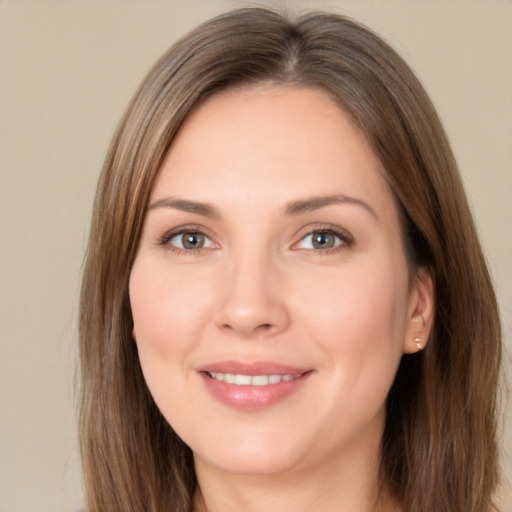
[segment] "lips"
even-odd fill
[[[271,362],[262,362],[244,363],[236,361],[225,361],[207,365],[198,369],[199,374],[202,378],[208,390],[214,399],[228,406],[248,411],[260,410],[271,406],[283,400],[301,388],[311,374],[312,370],[294,367]]]

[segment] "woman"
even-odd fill
[[[324,14],[309,15],[292,22],[266,9],[240,9],[207,22],[176,44],[150,71],[123,117],[111,146],[99,184],[83,281],[80,324],[82,384],[81,443],[90,511],[338,510],[423,512],[494,511],[492,495],[497,483],[496,395],[501,349],[496,301],[451,150],[430,101],[405,62],[377,36],[347,18]]]

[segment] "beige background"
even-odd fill
[[[103,0],[45,1],[12,0],[0,2],[0,430],[0,512],[71,512],[81,507],[82,493],[76,444],[73,384],[75,367],[75,322],[80,272],[94,187],[110,137],[122,110],[149,66],[175,39],[203,19],[244,2],[226,1]],[[510,357],[512,333],[512,5],[509,0],[430,1],[426,0],[334,1],[287,1],[289,10],[312,5],[345,12],[368,24],[392,43],[419,74],[439,110],[458,157],[498,291]],[[511,454],[512,427],[510,418],[504,436]],[[509,478],[512,473],[510,455],[505,460]]]

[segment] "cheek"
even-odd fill
[[[171,351],[177,350],[186,343],[188,338],[187,333],[199,329],[207,315],[208,304],[208,291],[205,287],[205,281],[198,276],[194,278],[175,270],[171,273],[168,269],[135,263],[130,280],[130,300],[134,323],[134,333],[138,344],[140,348],[147,345],[164,355]]]
[[[408,302],[408,279],[405,267],[377,261],[369,265],[351,266],[350,271],[331,272],[328,278],[304,281],[300,297],[296,302],[301,330],[307,333],[307,338],[316,340],[316,349],[321,350],[336,380],[339,391],[358,390],[353,396],[359,399],[374,395],[374,400],[384,400],[391,385],[401,358],[407,322]]]
[[[348,268],[331,269],[323,275],[304,275],[293,294],[297,299],[292,299],[297,308],[302,310],[300,314],[314,330],[332,332],[332,337],[339,337],[340,342],[356,333],[360,333],[360,344],[377,346],[389,340],[390,335],[402,333],[405,327],[408,308],[408,281],[407,272],[402,266],[384,262],[370,262],[366,265],[364,261],[359,265],[352,265]]]
[[[167,421],[172,424],[190,409],[186,399],[190,384],[189,379],[192,375],[190,360],[199,343],[199,332],[207,315],[206,297],[203,280],[188,278],[175,271],[171,273],[161,265],[145,261],[136,261],[131,274],[129,286],[130,300],[134,324],[134,335],[143,374],[154,400]]]
[[[205,316],[204,295],[200,293],[200,285],[197,280],[190,279],[180,283],[178,272],[173,272],[171,277],[168,270],[157,266],[135,261],[130,280],[130,300],[134,324],[134,333],[141,367],[148,387],[159,409],[170,424],[175,423],[177,411],[186,411],[188,406],[183,397],[187,396],[190,375],[190,354],[194,352],[198,342],[197,332],[202,324],[201,318]]]

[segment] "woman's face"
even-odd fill
[[[415,351],[414,337],[427,338],[430,295],[429,277],[410,279],[404,252],[397,206],[381,174],[380,164],[362,134],[324,92],[312,89],[269,86],[222,92],[206,101],[189,116],[169,150],[154,187],[130,281],[130,295],[136,343],[147,384],[162,414],[193,452],[197,464],[235,473],[276,473],[309,468],[321,462],[376,456],[384,423],[386,398],[403,352]]]

